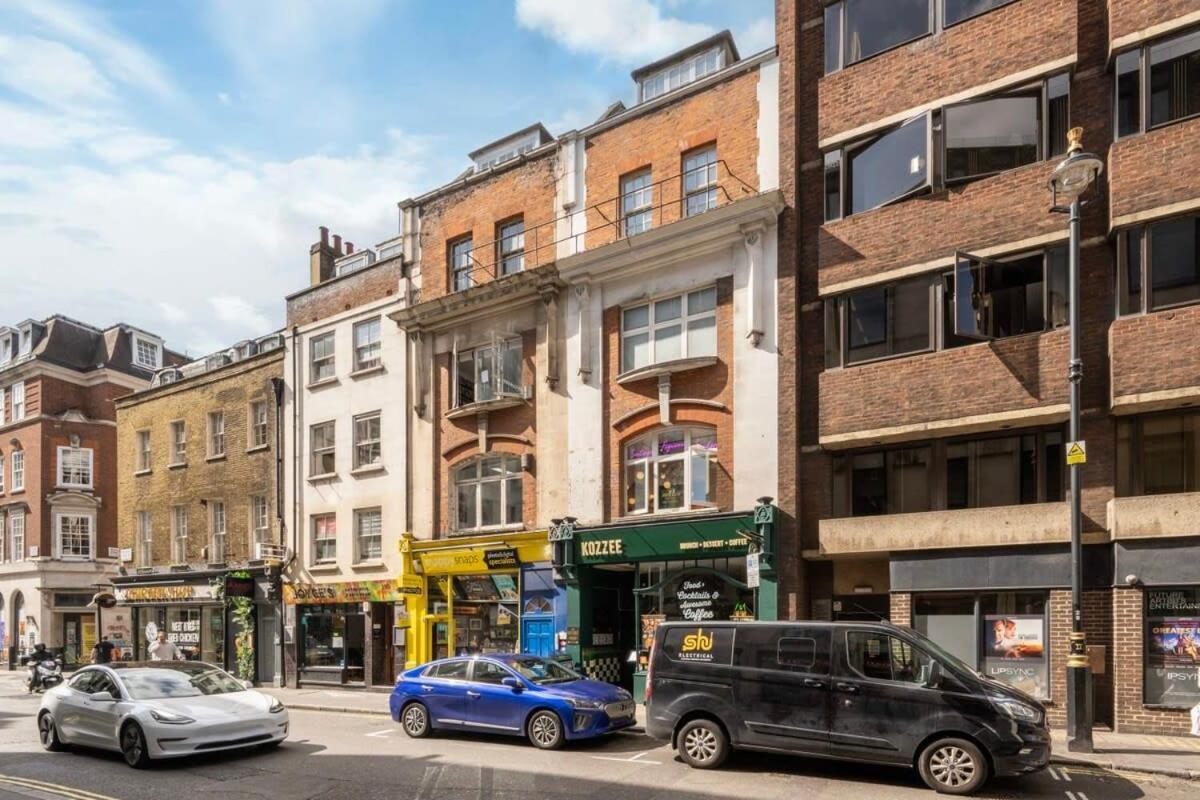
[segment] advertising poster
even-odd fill
[[[1045,619],[1043,615],[995,614],[983,616],[981,639],[983,651],[984,674],[1038,698],[1048,698],[1048,666],[1046,654]]]
[[[114,661],[123,661],[134,660],[133,649],[134,640],[129,610],[122,608],[100,608],[101,629],[100,635],[105,636],[114,646],[112,657]]]
[[[1183,708],[1191,708],[1200,702],[1200,590],[1182,590],[1148,591],[1146,597],[1145,703]]]

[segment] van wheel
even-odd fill
[[[707,719],[697,719],[689,722],[680,729],[677,738],[677,748],[682,759],[691,767],[701,769],[711,769],[720,766],[727,757],[729,750],[729,742],[722,728],[714,721]]]
[[[978,790],[989,777],[989,766],[983,754],[975,744],[963,739],[949,738],[933,742],[922,753],[918,764],[921,777],[929,787],[940,793],[956,795],[969,795]]]

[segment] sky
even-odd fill
[[[0,326],[60,313],[99,326],[123,322],[160,334],[171,348],[195,357],[283,327],[286,295],[306,286],[309,249],[321,224],[360,246],[371,246],[398,233],[397,202],[448,182],[469,164],[468,151],[541,120],[555,135],[590,124],[615,100],[634,101],[630,71],[726,27],[732,31],[743,57],[773,45],[773,2],[766,0],[198,0],[189,2],[0,0]]]

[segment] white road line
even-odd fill
[[[1066,768],[1058,768],[1062,776],[1063,780],[1067,782],[1071,782],[1072,780],[1071,776]]]
[[[1057,781],[1061,781],[1062,779],[1057,769],[1053,767],[1048,768],[1048,772],[1053,780]]]
[[[640,759],[648,753],[644,752],[636,755],[630,758],[623,758],[607,756],[590,756],[590,758],[597,760],[601,760],[642,765],[661,765],[663,762],[644,760]]]
[[[371,733],[364,734],[365,736],[370,737],[382,737],[387,736],[393,733],[394,729],[389,728],[385,728]]]
[[[1075,793],[1077,792],[1069,791],[1066,791],[1067,800],[1088,800],[1087,795],[1081,792]]]
[[[424,800],[432,795],[432,792],[436,790],[436,785],[443,769],[443,766],[426,766],[421,782],[415,795],[413,800]]]

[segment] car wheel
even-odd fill
[[[727,757],[729,750],[728,738],[722,728],[715,721],[707,719],[695,719],[683,726],[677,737],[678,752],[685,763],[694,768],[711,769],[720,766]]]
[[[562,722],[554,712],[544,710],[537,712],[531,717],[527,726],[527,734],[530,741],[535,747],[545,750],[552,750],[560,748],[565,740]]]
[[[403,708],[401,715],[401,724],[406,734],[412,738],[423,738],[429,736],[432,731],[427,710],[420,702],[412,702]]]
[[[127,765],[137,769],[143,769],[149,766],[150,758],[144,734],[140,726],[133,722],[129,722],[121,729],[120,738],[120,748]]]
[[[921,777],[929,787],[940,793],[956,795],[969,795],[978,790],[988,778],[989,766],[981,750],[973,743],[964,739],[947,738],[932,743],[922,753],[918,764]]]
[[[42,747],[47,751],[56,752],[66,749],[64,744],[59,736],[56,725],[52,716],[49,712],[45,712],[38,718],[38,724],[39,736]]]

